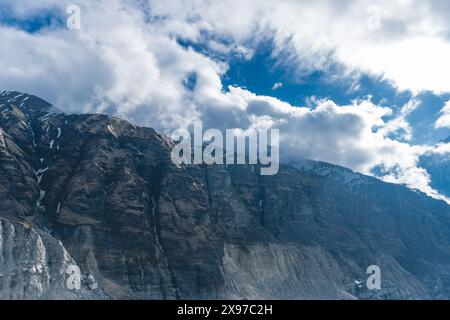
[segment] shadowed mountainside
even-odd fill
[[[58,298],[214,299],[222,298],[269,299],[345,299],[362,298],[411,299],[450,298],[450,206],[398,185],[389,184],[328,164],[308,161],[294,166],[282,166],[277,176],[260,176],[258,166],[175,166],[170,159],[173,142],[151,129],[138,127],[120,119],[104,115],[67,115],[56,111],[47,103],[35,97],[14,92],[1,92],[0,97],[0,250],[0,298]],[[82,290],[74,291],[65,287],[67,264],[77,264],[85,277],[92,276],[98,283],[98,288],[90,291],[84,281]],[[368,290],[365,285],[367,266],[378,264],[382,272],[382,290]],[[12,252],[33,252],[30,256]],[[11,234],[12,226],[20,231]]]

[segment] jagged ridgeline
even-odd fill
[[[37,97],[13,92],[0,92],[0,299],[62,298],[73,299],[105,298],[152,299],[196,298],[339,299],[368,298],[401,299],[450,298],[450,206],[398,185],[388,184],[329,164],[306,161],[293,166],[282,166],[276,176],[261,176],[253,166],[193,165],[173,165],[170,155],[175,143],[151,129],[138,127],[123,120],[105,115],[65,115]],[[381,290],[371,290],[366,286],[367,268],[375,264],[381,269]],[[77,267],[81,275],[79,285],[73,285],[72,278]]]

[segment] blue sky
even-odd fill
[[[43,8],[37,11],[31,16],[18,16],[14,14],[14,9],[10,6],[0,6],[0,20],[1,24],[14,27],[25,31],[30,33],[34,33],[49,27],[59,28],[65,25],[65,17],[59,11],[52,8]]]
[[[315,71],[305,74],[300,74],[287,63],[282,62],[284,58],[290,59],[282,54],[278,56],[273,55],[273,42],[269,39],[258,44],[251,58],[240,55],[221,55],[210,51],[205,43],[192,43],[178,38],[179,44],[186,48],[191,48],[208,56],[225,61],[228,65],[228,70],[222,77],[223,88],[226,92],[229,85],[245,88],[259,95],[272,96],[296,106],[307,106],[309,100],[313,97],[320,99],[330,99],[341,105],[351,104],[353,100],[370,96],[375,104],[386,105],[394,110],[393,116],[406,104],[413,98],[414,94],[409,90],[399,90],[389,81],[380,76],[376,76],[360,73],[353,75],[343,75],[342,67],[337,63],[328,71]],[[413,130],[413,136],[411,142],[419,144],[435,143],[445,139],[450,136],[450,128],[434,128],[434,124],[439,117],[439,112],[446,102],[450,100],[450,93],[435,94],[430,91],[424,91],[415,96],[419,103],[418,108],[406,117]],[[191,87],[195,82],[195,73],[186,80]],[[227,45],[227,40],[218,40]]]
[[[242,57],[232,57],[229,62],[229,69],[222,79],[225,89],[230,85],[246,88],[260,95],[272,96],[296,106],[303,106],[308,105],[308,101],[312,96],[321,99],[330,99],[341,105],[350,104],[354,100],[364,97],[371,96],[374,103],[388,106],[396,111],[411,100],[414,95],[408,90],[400,91],[387,81],[379,77],[375,77],[365,74],[360,74],[355,78],[348,76],[334,79],[324,72],[316,72],[306,75],[297,75],[286,64],[281,64],[272,56],[271,43],[268,41],[258,48],[252,59],[246,59]],[[428,91],[420,94],[416,97],[420,102],[420,106],[407,117],[414,130],[413,143],[433,143],[445,139],[450,135],[449,128],[437,129],[433,128],[442,107],[450,98],[449,94],[436,95]],[[355,83],[359,84],[358,89],[354,88]],[[273,86],[281,84],[279,88]],[[335,70],[339,70],[338,65]]]
[[[350,104],[354,100],[369,96],[375,104],[386,105],[396,110],[408,102],[414,95],[408,90],[398,90],[388,81],[379,76],[373,76],[362,73],[355,75],[342,75],[341,65],[336,64],[326,72],[322,71],[315,71],[305,74],[300,74],[287,63],[282,62],[284,58],[289,59],[282,53],[278,56],[273,56],[274,44],[270,38],[258,43],[251,58],[235,55],[222,56],[209,50],[204,43],[186,41],[180,38],[177,42],[185,48],[189,47],[210,57],[222,60],[228,64],[228,70],[222,77],[223,88],[226,92],[229,85],[245,88],[259,95],[272,96],[296,106],[307,106],[309,100],[313,97],[320,99],[330,99],[341,105]],[[443,106],[450,98],[450,94],[435,94],[427,90],[417,95],[421,105],[413,112],[407,118],[414,130],[413,143],[431,143],[446,139],[450,134],[450,129],[446,128],[436,129],[432,127],[436,121]],[[12,6],[2,6],[0,10],[0,20],[1,24],[19,29],[31,33],[36,33],[49,28],[65,28],[65,18],[64,12],[54,7],[44,7],[34,11],[32,15],[16,16]],[[196,81],[196,74],[192,73],[186,79],[186,85],[192,89]],[[218,39],[225,45],[229,45],[228,40]]]
[[[22,91],[38,95],[68,112],[105,112],[115,114],[142,125],[150,126],[168,135],[177,128],[188,127],[195,121],[204,121],[205,127],[250,130],[263,127],[280,129],[282,161],[289,163],[305,158],[330,162],[395,183],[402,183],[436,197],[441,195],[431,187],[430,177],[418,161],[422,155],[438,152],[446,157],[447,151],[439,142],[450,136],[450,52],[448,3],[440,0],[402,1],[324,1],[227,0],[219,2],[204,0],[181,1],[107,0],[48,0],[15,2],[0,0],[0,35],[4,48],[1,52],[0,89]],[[66,27],[68,5],[80,7],[80,30],[71,30]]]

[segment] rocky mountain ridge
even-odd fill
[[[37,299],[41,298],[82,299],[335,299],[371,298],[378,299],[450,299],[450,206],[400,186],[388,184],[327,164],[315,164],[317,170],[337,170],[344,180],[337,180],[302,167],[283,166],[277,176],[260,176],[258,166],[176,166],[169,160],[173,142],[149,128],[141,128],[120,119],[104,115],[68,115],[58,112],[48,103],[34,96],[13,92],[0,92],[0,216],[1,224],[0,259],[4,259],[0,271],[0,297],[6,299]],[[365,285],[369,265],[379,265],[382,273],[382,290],[369,290]],[[68,288],[68,266],[78,266],[84,276],[80,290]],[[85,279],[94,279],[98,286],[92,287]]]

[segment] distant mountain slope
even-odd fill
[[[173,142],[151,129],[138,127],[120,119],[104,115],[68,115],[51,112],[51,106],[38,98],[13,92],[2,92],[0,96],[0,218],[7,224],[26,225],[26,233],[41,234],[62,244],[60,249],[44,244],[49,256],[58,256],[58,251],[66,250],[85,275],[95,278],[99,285],[98,289],[74,291],[59,286],[51,292],[67,298],[69,293],[88,300],[93,297],[170,299],[183,298],[215,299],[219,298],[332,299],[367,298],[402,299],[450,298],[450,206],[398,185],[387,184],[329,164],[306,162],[296,167],[283,166],[277,176],[260,176],[258,166],[176,166],[169,160]],[[8,282],[8,290],[0,290],[0,298],[15,298],[13,293],[28,287],[31,280],[25,271],[15,266],[24,264],[28,257],[20,257],[5,267],[0,272],[17,272],[20,281]],[[373,291],[365,287],[367,266],[378,264],[382,271],[382,289]],[[23,251],[32,250],[34,244],[18,234],[15,247]],[[50,273],[53,282],[62,283],[68,279],[63,267],[59,275]],[[36,298],[44,296],[44,290],[33,293]],[[2,243],[1,252],[10,249]]]

